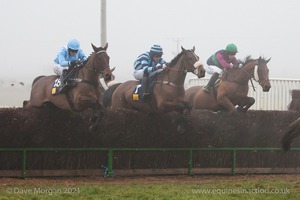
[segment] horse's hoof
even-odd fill
[[[178,133],[183,134],[186,130],[183,124],[179,124],[177,127],[177,129]]]
[[[94,124],[95,123],[97,122],[98,117],[94,116],[95,117],[91,117],[89,120],[89,122]]]
[[[91,125],[89,128],[89,132],[94,134],[94,132],[95,134],[97,130],[97,126]]]
[[[236,110],[241,113],[246,113],[247,110],[241,107],[237,107]]]

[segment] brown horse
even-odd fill
[[[196,74],[200,73],[199,77],[204,77],[205,71],[202,64],[197,66],[194,65],[199,63],[199,57],[194,53],[195,47],[191,50],[187,50],[182,47],[182,52],[177,55],[168,65],[167,68],[162,71],[158,76],[153,89],[153,93],[149,101],[139,101],[133,100],[133,92],[139,82],[131,80],[123,83],[118,86],[113,93],[112,96],[111,109],[121,108],[130,109],[146,112],[155,112],[166,113],[172,111],[176,111],[180,112],[187,108],[188,108],[188,104],[185,102],[183,100],[185,92],[184,87],[184,83],[187,72],[192,72]]]
[[[283,136],[281,140],[281,143],[284,150],[289,150],[290,148],[291,143],[295,140],[294,139],[300,135],[300,118],[298,118],[298,119],[291,123],[285,131]]]
[[[267,64],[270,59],[267,60],[263,58],[252,59],[249,55],[242,64],[244,65],[240,68],[235,68],[229,69],[222,75],[220,85],[216,88],[215,88],[208,94],[203,91],[201,86],[195,86],[190,88],[186,90],[185,100],[193,104],[193,109],[205,109],[215,111],[226,110],[230,112],[240,111],[241,112],[245,112],[255,103],[255,99],[247,96],[249,88],[248,83],[251,78],[252,78],[260,84],[264,92],[268,92],[271,87],[269,80],[269,70]],[[235,108],[236,104],[239,107]]]
[[[27,108],[38,107],[36,108],[42,107],[46,104],[50,103],[55,106],[59,108],[64,110],[75,111],[82,111],[90,108],[95,111],[99,111],[103,107],[100,102],[99,97],[100,99],[99,72],[103,76],[105,80],[111,79],[112,74],[109,65],[109,57],[106,51],[108,44],[104,47],[100,47],[98,48],[91,44],[94,51],[90,56],[85,64],[76,67],[71,70],[78,70],[77,75],[75,79],[76,85],[64,94],[53,95],[52,90],[54,82],[58,77],[56,75],[48,76],[40,76],[36,78],[33,82],[31,91],[30,100],[24,103],[24,107]]]

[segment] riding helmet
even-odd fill
[[[157,56],[162,57],[163,51],[162,47],[159,45],[153,45],[150,50],[150,55],[153,56]]]
[[[237,53],[238,52],[237,47],[235,44],[231,43],[232,44],[228,44],[225,49],[227,52],[232,53]]]
[[[80,46],[80,44],[78,40],[74,39],[73,39],[69,41],[67,47],[72,50],[77,51],[79,50]]]

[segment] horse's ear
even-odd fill
[[[194,45],[192,51],[194,52],[195,51],[195,47]]]
[[[106,43],[106,44],[103,48],[103,50],[106,50],[108,47],[108,43]]]
[[[91,42],[92,47],[95,52],[97,52],[97,50],[98,50],[96,46],[94,46]]]
[[[182,51],[186,51],[182,46],[181,47]]]
[[[112,72],[114,71],[116,67],[115,67],[111,69],[111,73]]]
[[[271,60],[271,56],[267,61],[266,59],[266,63],[267,63]]]

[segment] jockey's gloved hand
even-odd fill
[[[70,66],[75,67],[73,66],[80,65],[82,64],[82,61],[80,60],[74,60],[76,61],[71,61],[70,64]]]
[[[157,69],[155,70],[161,69],[165,69],[167,67],[166,64],[160,65],[162,64],[157,64],[155,68]]]
[[[159,63],[158,63],[155,68],[157,70],[162,68],[162,65]]]

